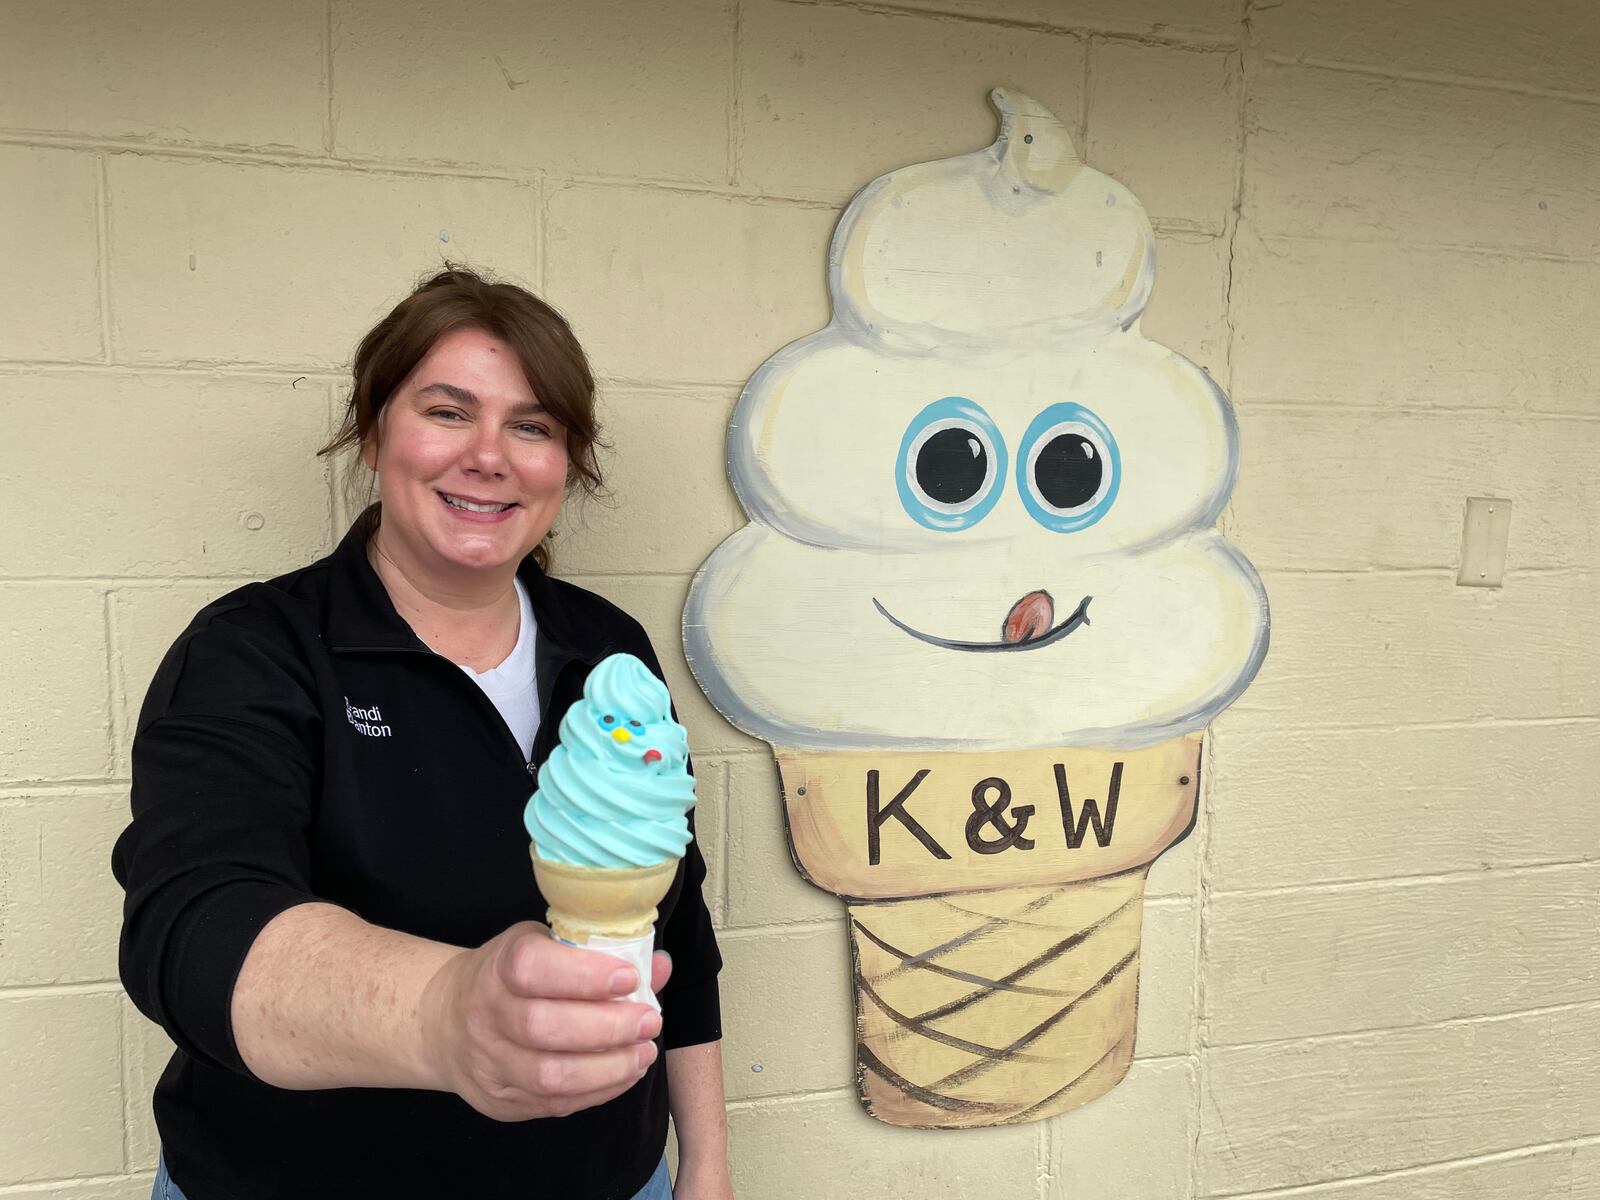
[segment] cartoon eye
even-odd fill
[[[631,728],[642,728],[642,723],[637,720],[630,720],[628,723]]]
[[[952,531],[968,528],[984,518],[998,500],[1007,466],[1005,446],[997,428],[981,407],[963,397],[945,397],[925,407],[910,423],[902,439],[896,466],[896,480],[902,505],[913,520],[930,529]]]
[[[615,715],[607,714],[602,717],[603,724],[610,725],[615,723]]]
[[[1103,421],[1091,411],[1073,403],[1057,403],[1038,414],[1030,424],[1021,443],[1017,488],[1029,513],[1043,526],[1060,533],[1084,529],[1102,518],[1114,502],[1120,482],[1120,456],[1115,439]]]

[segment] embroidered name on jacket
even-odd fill
[[[345,697],[345,710],[348,722],[360,733],[370,737],[391,737],[391,729],[389,725],[382,723],[383,719],[379,707],[375,705],[367,708],[355,706]]]

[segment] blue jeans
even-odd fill
[[[672,1195],[666,1159],[664,1155],[655,1172],[645,1186],[636,1195],[632,1200],[671,1200]],[[163,1154],[158,1161],[158,1168],[152,1191],[152,1200],[187,1200],[183,1193],[172,1180],[166,1169]]]

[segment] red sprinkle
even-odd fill
[[[662,760],[662,755],[659,750],[650,749],[643,755],[643,761],[648,764]]]

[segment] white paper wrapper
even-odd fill
[[[662,1007],[650,986],[652,974],[652,958],[654,946],[654,930],[649,934],[635,939],[616,939],[594,934],[585,945],[551,934],[556,940],[581,949],[602,952],[624,960],[634,966],[638,973],[639,983],[634,992],[614,999],[627,1000],[646,1005],[659,1013]]]

